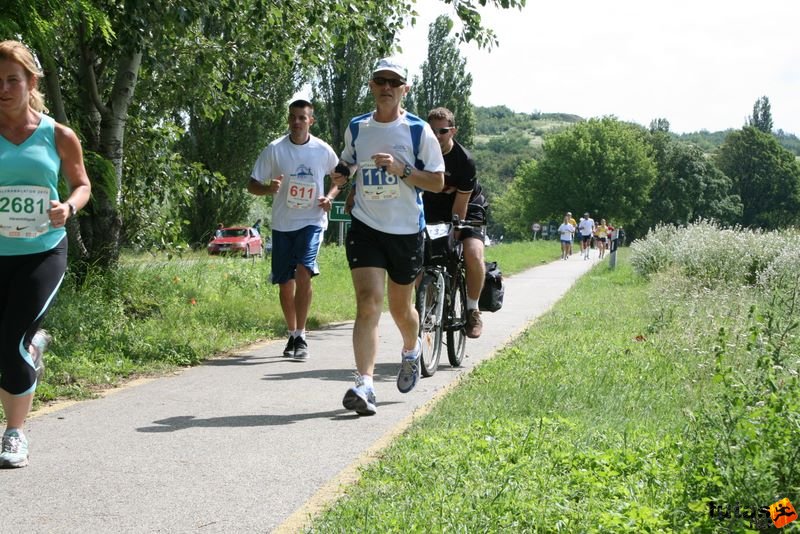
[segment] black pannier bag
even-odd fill
[[[486,271],[484,285],[479,298],[479,311],[496,312],[502,308],[504,293],[504,288],[502,274],[498,267],[497,262],[485,262],[485,269]]]
[[[424,247],[424,265],[443,265],[455,248],[454,230],[451,223],[439,223],[435,224],[427,224],[425,231],[426,235]]]

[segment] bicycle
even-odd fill
[[[452,367],[459,367],[463,360],[466,347],[466,282],[462,243],[455,240],[454,231],[470,227],[480,227],[485,225],[484,221],[459,220],[456,215],[450,223],[428,224],[426,228],[425,251],[423,274],[416,292],[416,308],[419,315],[419,336],[422,341],[421,371],[423,376],[430,377],[436,372],[440,360],[443,341],[447,349],[448,359]]]

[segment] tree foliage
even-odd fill
[[[630,227],[634,235],[644,235],[648,229],[659,223],[686,225],[700,218],[713,219],[725,224],[735,224],[740,220],[742,208],[740,199],[732,190],[732,181],[716,167],[712,159],[708,158],[698,147],[677,141],[664,130],[656,130],[651,133],[649,141],[652,147],[657,169],[657,176],[650,194],[649,204],[641,219]]]
[[[320,134],[339,154],[344,147],[344,133],[351,118],[366,112],[374,107],[368,88],[368,81],[377,60],[390,52],[388,45],[382,45],[372,42],[364,34],[351,34],[330,51],[325,60],[318,65],[312,81],[313,97],[315,108],[315,115]]]
[[[773,126],[773,121],[771,113],[771,108],[768,97],[762,96],[755,102],[752,115],[748,120],[747,125],[766,133],[771,133]]]
[[[495,198],[491,206],[493,218],[489,230],[492,235],[502,236],[506,239],[524,239],[530,236],[530,226],[532,222],[546,219],[541,213],[537,213],[534,203],[531,198],[533,186],[537,179],[537,164],[535,160],[521,162],[516,171],[516,175],[506,186],[503,192]]]
[[[216,220],[224,209],[237,218],[245,200],[242,183],[258,147],[282,127],[286,100],[314,66],[318,64],[350,34],[388,43],[414,13],[412,1],[375,2],[371,0],[301,2],[297,0],[188,0],[178,3],[167,0],[120,2],[109,0],[10,0],[6,3],[15,13],[14,19],[1,19],[3,34],[17,36],[35,49],[45,71],[44,90],[50,110],[58,121],[71,124],[83,139],[85,149],[109,161],[115,172],[115,187],[102,187],[108,176],[89,176],[95,186],[91,208],[80,219],[87,261],[99,266],[115,264],[123,238],[137,239],[137,235],[125,230],[126,219],[157,213],[168,231],[150,240],[156,242],[179,235],[188,240],[200,239],[208,220]],[[482,27],[472,0],[444,0],[453,5],[466,24],[462,37],[488,47],[493,41],[493,34]],[[479,0],[479,4],[505,8],[525,5],[517,0]],[[144,221],[130,219],[130,225],[139,230],[154,229]],[[126,157],[127,146],[150,151]]]
[[[600,119],[591,119],[545,140],[543,157],[530,176],[523,177],[531,185],[525,202],[531,202],[531,212],[538,218],[561,218],[566,211],[577,213],[590,212],[595,219],[605,218],[615,224],[629,225],[641,218],[647,205],[651,188],[655,182],[657,169],[652,156],[652,148],[646,138],[646,132],[642,127],[619,121],[611,116]]]
[[[466,59],[461,56],[456,39],[450,36],[454,22],[448,17],[442,14],[429,26],[427,58],[421,68],[422,78],[415,77],[408,105],[413,112],[425,119],[429,111],[437,107],[445,107],[454,113],[458,129],[457,140],[465,146],[472,146],[475,129],[475,114],[470,100],[472,85],[472,75],[466,72]]]
[[[670,124],[668,120],[664,118],[658,118],[652,120],[650,124],[650,132],[670,132]]]
[[[718,167],[733,180],[734,191],[740,196],[743,205],[741,222],[744,226],[771,229],[779,228],[798,223],[800,211],[800,166],[793,154],[781,147],[775,137],[752,126],[746,126],[741,130],[731,133],[720,149],[716,159]]]

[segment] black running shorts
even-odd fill
[[[353,218],[346,240],[346,250],[348,262],[351,270],[362,267],[373,267],[385,269],[393,282],[402,285],[413,283],[422,268],[423,258],[424,233],[398,235],[385,233],[374,229]]]

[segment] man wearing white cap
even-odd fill
[[[345,135],[345,147],[340,158],[353,176],[354,202],[351,212],[352,222],[346,241],[346,250],[357,301],[357,311],[353,334],[354,352],[357,370],[356,385],[347,391],[343,400],[344,407],[361,415],[372,415],[377,411],[373,376],[378,347],[378,324],[386,291],[391,315],[402,336],[401,366],[397,379],[397,387],[403,394],[414,388],[419,379],[420,343],[418,339],[419,318],[412,302],[415,280],[422,267],[424,230],[422,190],[441,191],[444,184],[444,161],[436,138],[426,122],[401,108],[402,100],[409,90],[406,68],[395,58],[382,58],[374,68],[369,85],[377,107],[374,111],[352,119]],[[341,186],[347,181],[347,171],[332,173],[333,182]]]

